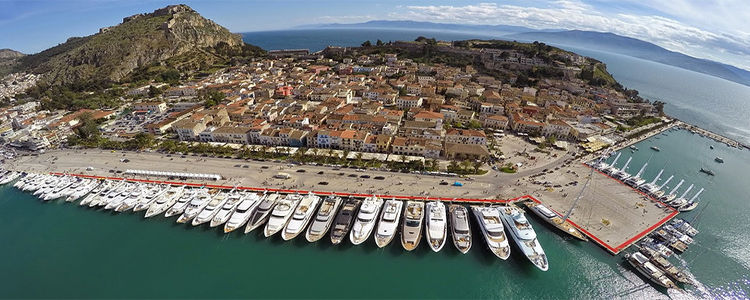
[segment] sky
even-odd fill
[[[610,32],[651,42],[670,50],[701,58],[714,60],[750,70],[750,0],[557,0],[553,1],[531,0],[516,0],[493,2],[462,1],[429,1],[391,0],[377,1],[355,0],[277,0],[273,1],[237,0],[190,1],[136,0],[123,1],[107,0],[0,0],[0,48],[9,48],[26,53],[35,53],[65,41],[68,37],[89,35],[97,32],[98,28],[117,24],[126,16],[153,10],[171,4],[186,3],[203,15],[235,32],[259,31],[285,29],[301,25],[325,23],[356,23],[374,20],[408,20],[463,24],[516,25],[537,29],[572,29]]]

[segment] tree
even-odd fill
[[[384,43],[379,39],[377,39],[376,44],[378,46],[383,46]]]
[[[477,120],[471,119],[468,125],[469,128],[473,129],[477,129],[482,128],[482,124]]]
[[[100,136],[100,133],[97,122],[93,119],[93,114],[89,112],[85,112],[78,117],[80,125],[75,129],[75,132],[80,139],[84,141],[94,141],[98,140]]]
[[[474,174],[478,174],[479,172],[479,168],[484,164],[480,161],[475,161],[473,162]]]
[[[461,163],[461,167],[464,171],[468,171],[468,170],[472,165],[471,161],[467,160],[463,160]]]
[[[458,169],[458,164],[455,160],[451,160],[448,167],[448,170],[454,172]]]
[[[357,152],[356,155],[356,164],[359,165],[357,166],[362,165],[363,153],[361,152]]]
[[[222,93],[218,91],[210,91],[203,93],[200,97],[200,99],[204,101],[204,107],[208,108],[217,105],[225,99],[225,95]]]
[[[148,96],[152,98],[157,96],[161,95],[162,91],[158,88],[152,85],[150,85],[149,88]]]
[[[364,42],[360,45],[363,47],[371,47],[372,45],[372,43],[368,40]]]
[[[155,142],[154,136],[150,134],[141,132],[135,135],[128,143],[128,148],[139,150],[152,147]]]

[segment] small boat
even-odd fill
[[[444,245],[447,238],[447,224],[446,207],[441,201],[434,201],[426,203],[426,209],[425,224],[426,228],[425,233],[430,248],[435,252],[439,252]]]
[[[719,157],[717,157],[716,156],[715,161],[719,163],[724,163],[724,162],[723,158]]]
[[[475,206],[471,206],[471,208],[483,234],[487,245],[491,252],[499,258],[505,260],[510,256],[510,247],[504,229],[503,223],[501,220],[499,208],[491,206],[485,207]]]
[[[229,219],[224,225],[224,232],[227,233],[231,232],[247,223],[255,207],[257,207],[261,201],[261,197],[255,193],[251,193],[242,197],[241,201],[238,205],[236,209],[231,215]]]
[[[665,257],[670,257],[675,254],[669,247],[651,237],[645,237],[640,241],[638,245],[642,247],[648,248],[659,253],[661,255]]]
[[[339,196],[329,196],[323,200],[314,219],[306,232],[305,238],[309,242],[315,242],[321,239],[329,230],[334,220],[339,207],[343,201]]]
[[[708,169],[702,168],[701,167],[700,172],[701,172],[711,176],[713,176],[716,174],[712,171]]]
[[[661,151],[659,147],[655,146],[654,146],[649,147],[653,150],[659,152],[657,151]]]
[[[351,243],[355,245],[359,245],[369,238],[374,228],[380,212],[383,202],[381,198],[374,196],[372,196],[365,199],[362,204],[357,215],[357,217],[351,229],[350,238]]]
[[[652,282],[660,286],[667,288],[678,288],[661,270],[651,263],[649,259],[640,252],[635,252],[624,255],[626,259],[639,273],[648,278]]]
[[[688,245],[681,241],[676,238],[663,229],[659,229],[653,233],[653,236],[658,239],[665,242],[671,248],[681,253],[687,250]]]
[[[255,229],[263,225],[268,219],[277,202],[283,197],[279,193],[270,194],[264,195],[258,205],[252,210],[246,226],[244,232],[246,234]]]
[[[451,204],[448,208],[450,216],[451,233],[454,246],[463,254],[466,254],[470,249],[472,245],[472,241],[468,211],[463,205]]]
[[[196,196],[192,198],[185,208],[184,211],[178,219],[176,223],[185,223],[191,220],[197,216],[207,205],[212,202],[211,199],[213,198],[211,193],[203,189],[198,192]],[[177,204],[180,204],[179,200]]]
[[[714,149],[714,146],[712,145],[710,145],[710,149]]]
[[[264,229],[264,233],[265,237],[269,237],[282,230],[289,221],[302,197],[296,194],[287,194],[284,199],[279,200],[271,213]]]
[[[408,201],[406,205],[404,218],[402,222],[401,239],[401,243],[404,249],[408,251],[414,250],[418,245],[421,239],[424,210],[424,203],[420,201]]]
[[[194,226],[198,226],[204,223],[211,221],[218,213],[229,198],[227,193],[223,192],[219,192],[211,198],[209,202],[205,206],[192,220],[191,224]],[[190,206],[186,210],[186,214],[191,207]]]
[[[215,227],[224,224],[231,216],[243,198],[243,194],[238,193],[234,192],[229,194],[227,200],[221,208],[210,221],[210,227]]]
[[[343,206],[336,216],[330,234],[331,243],[335,245],[340,243],[346,236],[350,229],[362,202],[360,199],[350,198],[345,201]]]
[[[686,275],[678,269],[658,252],[649,248],[645,247],[639,247],[639,252],[648,258],[652,263],[675,281],[679,283],[686,284],[693,284],[693,281]]]
[[[185,199],[186,204],[194,194],[196,190],[187,189],[183,186],[173,186],[168,188],[166,192],[153,203],[149,206],[143,218],[148,218],[153,216],[158,215],[166,211],[172,207],[180,199],[186,194]]]
[[[382,210],[375,233],[375,238],[376,244],[379,248],[383,248],[391,242],[398,230],[399,221],[402,214],[403,202],[395,199],[386,201]]]
[[[282,231],[282,240],[290,240],[294,238],[304,231],[315,213],[319,202],[320,202],[320,197],[311,193],[304,196],[296,208],[291,218]]]
[[[629,147],[629,148],[634,151],[640,150],[636,147],[637,146],[632,145]]]
[[[589,241],[586,237],[567,220],[563,221],[562,217],[550,209],[540,203],[530,201],[524,203],[527,208],[534,214],[544,221],[563,232],[571,236],[583,241]]]
[[[544,251],[536,237],[536,234],[533,228],[526,218],[522,210],[513,205],[500,207],[501,219],[504,223],[504,225],[520,250],[536,267],[543,271],[547,271],[549,266],[547,258]]]

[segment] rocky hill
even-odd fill
[[[22,53],[11,49],[0,49],[0,77],[5,75],[12,70],[17,66],[18,59],[26,55]]]
[[[230,55],[246,53],[250,46],[250,52],[262,52],[262,50],[243,43],[240,36],[230,32],[225,28],[205,18],[186,5],[172,5],[147,14],[139,14],[124,18],[121,24],[100,29],[98,33],[89,36],[70,38],[64,43],[38,53],[20,58],[15,70],[44,74],[44,80],[51,85],[90,82],[118,82],[124,79],[134,70],[155,65],[165,65],[183,72],[195,70],[218,63],[225,63]]]

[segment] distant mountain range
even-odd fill
[[[520,26],[498,25],[473,25],[407,21],[370,21],[365,23],[345,24],[339,23],[308,25],[296,27],[303,29],[321,29],[370,28],[420,30],[446,30],[464,32],[470,32],[494,35],[501,39],[525,41],[538,41],[553,44],[610,52],[639,58],[657,62],[717,77],[745,85],[750,86],[750,71],[739,68],[726,64],[705,59],[697,58],[665,49],[649,42],[610,33],[574,30],[551,29],[539,30]]]

